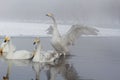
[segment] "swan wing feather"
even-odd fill
[[[30,52],[25,50],[19,50],[21,51],[16,51],[14,54],[14,58],[19,59],[29,59],[34,55]]]
[[[72,26],[69,31],[68,31],[66,35],[64,35],[63,39],[66,45],[68,46],[72,44],[74,44],[75,39],[79,37],[81,35],[97,35],[98,30],[94,28],[85,26],[84,25],[80,25],[76,24],[77,25],[72,25]]]

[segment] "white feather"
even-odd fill
[[[85,26],[84,25],[80,25],[76,24],[78,25],[72,25],[72,26],[68,32],[63,36],[63,39],[66,45],[70,45],[75,43],[73,42],[81,35],[97,35],[98,30],[94,28]]]

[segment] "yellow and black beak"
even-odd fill
[[[37,42],[33,42],[33,45],[37,44],[35,43]]]
[[[35,38],[33,44],[34,45],[40,42],[40,39],[39,38]]]
[[[9,42],[10,41],[10,37],[5,37],[4,40],[4,42]]]
[[[7,40],[4,40],[4,42],[7,42]]]
[[[48,13],[48,14],[45,15],[49,17],[53,16],[53,14],[52,13]]]

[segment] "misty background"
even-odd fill
[[[120,24],[120,0],[0,0],[0,20],[1,22],[5,21],[9,22],[13,21],[14,22],[42,22],[51,22],[49,18],[45,16],[46,13],[50,13],[49,12],[54,14],[56,18],[58,23],[63,24],[85,24],[92,25],[100,27],[106,27],[115,28],[119,28]]]

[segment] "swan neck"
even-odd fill
[[[42,49],[41,45],[42,44],[38,43],[36,51],[36,54],[40,54],[40,52]]]
[[[11,41],[8,42],[8,48],[10,49],[8,49],[10,53],[11,49]]]
[[[58,30],[56,21],[54,17],[52,15],[53,25],[53,35],[56,36],[60,36],[60,34]]]
[[[52,17],[53,23],[54,24],[54,28],[57,28],[57,24],[55,19],[56,18]]]
[[[34,56],[33,61],[38,62],[39,62],[41,53],[40,50],[41,52],[41,44],[39,42],[37,45],[37,48],[36,48]]]
[[[38,43],[38,48],[37,49],[41,51],[42,49],[42,47],[40,43]]]
[[[10,54],[11,53],[13,52],[12,47],[12,41],[9,41],[8,44]]]

